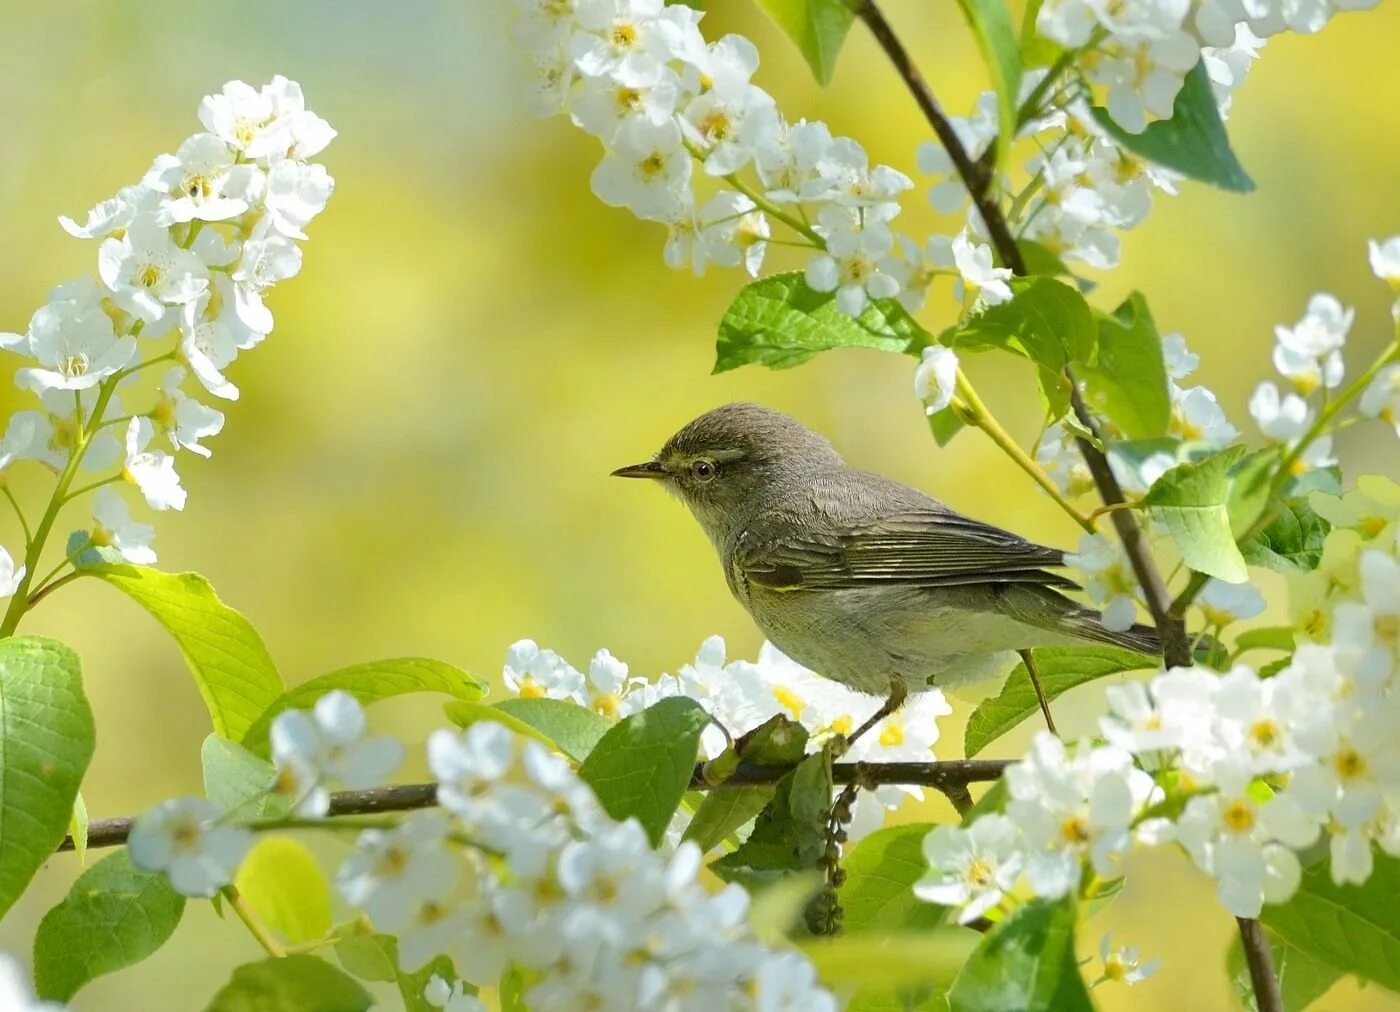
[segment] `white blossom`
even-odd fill
[[[955,393],[959,365],[957,355],[950,349],[936,344],[923,348],[921,361],[916,369],[914,384],[916,397],[924,403],[926,412],[932,414],[947,408],[951,403]]]
[[[128,855],[137,867],[165,874],[176,891],[187,896],[210,897],[230,882],[251,845],[252,837],[248,830],[224,821],[224,812],[212,802],[200,798],[186,797],[167,801],[135,818],[127,841]]]
[[[98,489],[93,500],[93,513],[94,525],[88,536],[92,547],[113,549],[124,561],[140,565],[154,565],[157,556],[151,546],[154,536],[154,529],[151,525],[133,521],[126,501],[116,489],[109,486]]]
[[[139,417],[129,420],[125,439],[125,459],[122,474],[126,480],[137,486],[151,508],[156,510],[183,509],[187,496],[174,467],[174,458],[162,451],[147,449],[155,431],[149,418]]]

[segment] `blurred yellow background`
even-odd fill
[[[94,269],[96,246],[66,237],[54,216],[81,215],[195,130],[198,99],[233,77],[259,84],[279,72],[302,82],[310,105],[341,132],[323,159],[338,182],[327,213],[312,224],[303,273],[271,295],[276,332],[231,370],[242,391],[209,462],[180,458],[190,505],[156,521],[162,567],[201,572],[260,628],[289,683],[375,656],[436,655],[496,680],[507,645],[529,635],[581,664],[604,644],[643,674],[676,669],[708,634],[723,633],[734,656],[752,656],[760,639],[728,594],[709,547],[682,508],[652,490],[609,480],[609,469],[645,457],[692,415],[732,399],[755,399],[795,413],[830,436],[851,461],[919,486],[965,511],[1052,544],[1072,545],[1076,530],[975,432],[937,450],[911,393],[912,361],[871,352],[833,353],[795,371],[710,374],[716,322],[744,277],[716,270],[701,280],[662,266],[660,229],[603,206],[588,192],[597,143],[562,121],[534,121],[525,113],[526,61],[508,46],[506,4],[481,2],[158,4],[0,1],[0,97],[6,120],[0,150],[0,330],[21,330],[52,284]],[[1400,7],[1339,17],[1319,36],[1272,41],[1235,102],[1229,131],[1259,190],[1247,198],[1188,183],[1124,241],[1124,263],[1093,297],[1108,309],[1130,288],[1145,289],[1161,329],[1184,331],[1234,423],[1247,428],[1246,397],[1269,370],[1272,325],[1297,319],[1310,292],[1329,289],[1358,310],[1349,360],[1353,373],[1388,337],[1388,293],[1366,270],[1365,239],[1400,232],[1400,136],[1393,127]],[[124,813],[200,788],[199,749],[208,719],[174,646],[144,614],[106,588],[81,582],[48,600],[21,630],[63,637],[81,650],[100,737],[84,792],[94,818]],[[1164,961],[1154,981],[1095,992],[1104,1009],[1233,1008],[1222,961],[1234,927],[1202,877],[1177,855],[1139,856],[1124,894],[1084,930],[1085,956],[1105,929]],[[760,78],[790,117],[822,118],[912,176],[914,146],[929,135],[917,111],[863,32],[854,30],[830,88],[819,89],[785,39],[747,3],[717,3],[704,24],[709,37],[740,30],[761,46]],[[192,902],[177,937],[147,963],[90,985],[73,1004],[78,1010],[201,1008],[235,965],[260,955],[241,927]],[[954,5],[891,0],[887,6],[950,113],[966,113],[985,76]],[[64,894],[79,865],[67,854],[54,859],[0,927],[0,948],[25,953],[41,915]],[[972,372],[1011,430],[1029,443],[1037,429],[1029,374],[996,361],[972,361]],[[1340,443],[1347,471],[1398,470],[1395,438],[1378,427],[1356,427]],[[420,698],[380,706],[374,721],[417,742],[440,717],[436,701]],[[1400,1009],[1395,995],[1341,985],[1318,1008]],[[1058,705],[1069,731],[1090,729],[1102,690],[1092,686]],[[899,224],[921,233],[939,224],[916,192]],[[952,302],[936,291],[922,319],[933,328],[949,322]],[[960,755],[960,703],[939,755]],[[6,515],[0,538],[18,556],[20,532]],[[993,750],[1014,755],[1028,739],[1025,728]],[[0,383],[5,414],[24,399]],[[907,818],[945,816],[936,802]]]

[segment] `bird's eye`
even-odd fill
[[[712,461],[703,459],[695,461],[692,465],[692,473],[695,478],[701,481],[707,481],[715,476],[717,470],[716,466]]]

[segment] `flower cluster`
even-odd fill
[[[766,642],[755,661],[727,661],[724,641],[716,635],[703,642],[693,662],[682,666],[676,674],[662,674],[654,680],[629,675],[627,666],[602,649],[593,658],[585,676],[554,652],[525,639],[509,648],[502,678],[508,688],[523,697],[567,699],[612,718],[628,716],[666,697],[682,695],[700,701],[719,726],[709,728],[702,738],[702,750],[713,759],[728,744],[721,727],[737,736],[781,713],[805,726],[810,732],[809,747],[815,750],[836,734],[849,734],[880,706],[879,700],[812,673]],[[898,713],[886,718],[850,746],[849,759],[867,762],[932,761],[939,734],[937,719],[952,712],[940,689],[932,689],[914,696]],[[924,797],[919,787],[885,786],[858,794],[848,832],[854,840],[882,826],[887,812],[897,808],[907,799]],[[689,816],[682,810],[668,835],[678,839]]]
[[[328,146],[336,131],[306,107],[300,85],[279,75],[259,90],[236,80],[201,102],[198,115],[204,130],[157,159],[141,180],[95,206],[81,223],[65,216],[59,222],[71,236],[97,241],[97,275],[59,284],[32,317],[25,334],[0,334],[0,344],[31,360],[15,374],[18,385],[35,396],[38,407],[12,415],[0,446],[0,470],[22,460],[38,461],[59,475],[59,500],[80,469],[99,477],[87,487],[132,483],[151,510],[182,509],[187,496],[174,466],[179,452],[210,456],[203,441],[222,431],[224,414],[197,399],[200,392],[226,400],[237,399],[238,389],[224,374],[240,352],[258,345],[274,327],[265,297],[273,286],[299,272],[304,228],[325,206],[334,185],[323,166],[307,161]],[[132,521],[125,499],[112,487],[101,487],[93,506],[94,526],[68,547],[70,557],[87,547],[108,550],[126,562],[153,563],[152,527]],[[0,591],[13,594],[25,575],[0,548]],[[154,390],[134,391],[135,373],[161,364],[167,367]],[[139,396],[142,407],[123,403]]]
[[[1067,747],[1047,732],[1038,736],[1028,755],[1006,772],[1011,799],[1004,813],[986,815],[969,827],[939,827],[930,834],[925,849],[932,868],[919,893],[929,900],[960,905],[969,920],[1019,893],[1058,897],[1079,886],[1085,865],[1101,878],[1118,877],[1122,858],[1134,843],[1177,842],[1218,885],[1219,900],[1236,916],[1256,917],[1263,904],[1287,901],[1299,885],[1299,850],[1327,838],[1334,881],[1361,883],[1371,876],[1373,845],[1400,856],[1400,748],[1393,735],[1400,704],[1400,486],[1373,477],[1343,498],[1313,494],[1314,509],[1337,525],[1327,537],[1322,566],[1291,581],[1296,631],[1303,641],[1287,664],[1269,678],[1240,663],[1223,674],[1201,667],[1167,670],[1146,683],[1123,683],[1107,689],[1109,712],[1100,722],[1101,742]],[[1219,623],[1255,609],[1259,602],[1219,593],[1205,607],[1222,611]]]

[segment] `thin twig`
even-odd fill
[[[1040,679],[1037,666],[1034,660],[1031,650],[1022,650],[1019,654],[1026,669],[1029,679],[1034,690],[1048,730],[1058,738],[1059,734],[1052,715],[1048,698]]]
[[[1282,1012],[1284,1007],[1279,979],[1274,967],[1271,950],[1261,924],[1256,918],[1236,918],[1243,950],[1250,974],[1257,1012]]]
[[[833,765],[833,782],[848,785],[859,776],[864,786],[901,785],[930,787],[947,793],[956,806],[966,797],[968,784],[995,781],[1000,777],[1011,760],[950,760],[933,762],[841,763]],[[437,784],[421,783],[332,793],[328,817],[352,816],[421,809],[437,804]],[[693,772],[690,789],[699,791],[775,784],[794,768],[740,765],[730,777],[718,784],[708,784],[704,778],[702,763]],[[91,849],[124,845],[130,833],[132,816],[90,821],[86,845]],[[60,852],[74,850],[73,838],[68,837],[57,847]],[[267,822],[258,828],[271,828],[276,822]]]

